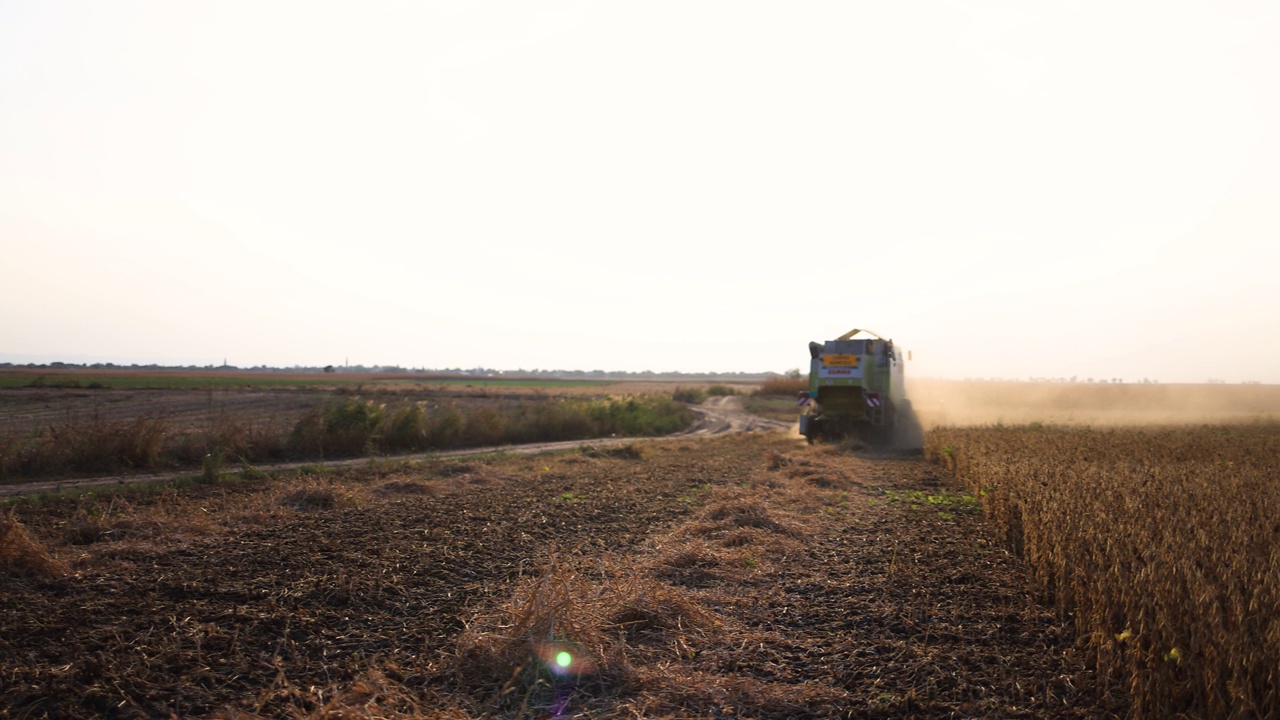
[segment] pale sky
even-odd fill
[[[757,372],[807,366],[807,343],[868,326],[914,352],[907,372],[940,377],[1072,376],[1280,382],[1280,15],[1274,2],[662,2],[156,3],[0,1],[0,360],[253,365],[395,364],[405,366]]]

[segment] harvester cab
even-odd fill
[[[800,392],[799,403],[801,407],[800,432],[812,443],[816,438],[855,435],[878,446],[892,442],[899,414],[911,412],[905,396],[903,367],[905,358],[892,341],[870,331],[855,329],[834,340],[809,343],[810,359],[809,390]]]

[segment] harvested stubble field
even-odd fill
[[[1125,714],[1124,697],[1101,694],[1066,625],[1040,606],[1026,570],[989,535],[975,498],[943,487],[938,469],[915,458],[852,453],[841,447],[810,447],[782,435],[748,434],[700,441],[668,440],[595,452],[376,465],[341,473],[235,480],[162,492],[148,491],[19,502],[7,512],[0,617],[0,673],[5,717],[548,717],[1105,717]]]

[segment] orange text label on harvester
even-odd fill
[[[858,367],[860,358],[858,355],[848,354],[829,354],[823,356],[823,365],[829,367]]]

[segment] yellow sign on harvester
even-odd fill
[[[859,367],[860,356],[852,354],[827,354],[823,356],[823,365],[827,367]]]

